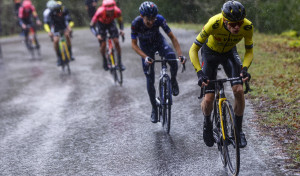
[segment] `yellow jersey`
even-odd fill
[[[200,63],[198,57],[198,52],[207,39],[206,45],[211,49],[216,52],[221,53],[225,53],[231,50],[238,43],[244,38],[246,52],[244,57],[243,66],[249,68],[253,59],[253,42],[252,38],[253,34],[253,26],[252,22],[245,18],[243,23],[238,34],[232,34],[229,30],[225,28],[223,21],[223,16],[221,13],[216,15],[209,19],[209,20],[205,25],[202,30],[197,37],[190,49],[189,54],[191,61],[195,68],[196,72],[200,71],[201,69]]]

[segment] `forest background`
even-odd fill
[[[254,23],[255,30],[265,33],[281,33],[285,31],[294,31],[294,35],[299,35],[300,31],[300,0],[239,0],[246,8],[247,18]],[[205,24],[209,18],[215,14],[220,13],[222,4],[228,0],[152,0],[158,5],[159,11],[169,22],[180,23],[188,23]],[[0,16],[2,24],[2,35],[7,35],[19,32],[20,28],[16,25],[17,21],[14,15],[14,7],[13,0],[0,0]],[[84,0],[62,0],[63,4],[69,9],[77,27],[80,26],[88,26],[89,20],[85,7]],[[130,23],[139,13],[138,9],[143,0],[116,0],[119,7],[121,8],[125,22]],[[42,13],[45,8],[47,0],[32,0],[32,1],[36,8],[41,20],[42,18]],[[99,0],[98,5],[101,5],[101,0]]]

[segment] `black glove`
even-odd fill
[[[208,77],[204,75],[203,71],[201,70],[197,72],[198,80],[198,84],[201,88],[202,87],[202,83],[204,82],[207,83]]]
[[[248,68],[247,67],[243,67],[241,73],[243,78],[244,78],[248,77],[248,81],[250,81],[251,77],[251,75],[247,72]]]
[[[186,61],[186,57],[184,56],[179,56],[180,62],[182,62]]]

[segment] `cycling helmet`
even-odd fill
[[[54,5],[55,7],[56,3],[54,0],[49,0],[46,5],[46,6],[48,9],[52,9],[53,7]]]
[[[155,3],[148,1],[146,1],[142,3],[139,8],[140,14],[143,16],[152,17],[156,17],[156,16],[158,13],[158,9],[156,5],[157,4],[153,4]]]
[[[32,5],[31,1],[30,1],[27,0],[23,2],[22,5],[25,9],[30,9]]]
[[[106,10],[111,11],[109,10],[113,10],[116,4],[115,0],[103,0],[102,5],[105,9]]]
[[[240,21],[244,19],[246,15],[246,12],[244,7],[240,2],[231,0],[225,3],[224,4],[221,10],[222,10],[222,14],[225,19],[231,22],[235,22]]]
[[[58,2],[56,2],[52,7],[52,9],[50,10],[57,11],[62,11],[62,4]]]

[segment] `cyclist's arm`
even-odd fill
[[[201,69],[200,62],[198,58],[199,58],[198,55],[198,51],[200,50],[201,46],[196,45],[198,44],[193,43],[189,51],[189,56],[194,67],[196,72],[200,71]]]
[[[168,35],[171,40],[174,47],[177,52],[178,56],[182,56],[182,53],[181,48],[177,39],[171,30],[167,35]]]
[[[132,47],[134,51],[138,54],[144,59],[148,56],[140,49],[140,48],[137,43],[137,39],[132,39]]]
[[[124,30],[124,27],[123,20],[122,16],[118,17],[117,19],[119,26],[120,30]]]
[[[245,53],[243,63],[243,67],[245,67],[249,68],[252,62],[253,58],[253,39],[252,41],[253,33],[253,26],[252,24],[248,26],[248,29],[247,34],[246,34],[244,39],[245,43]]]

